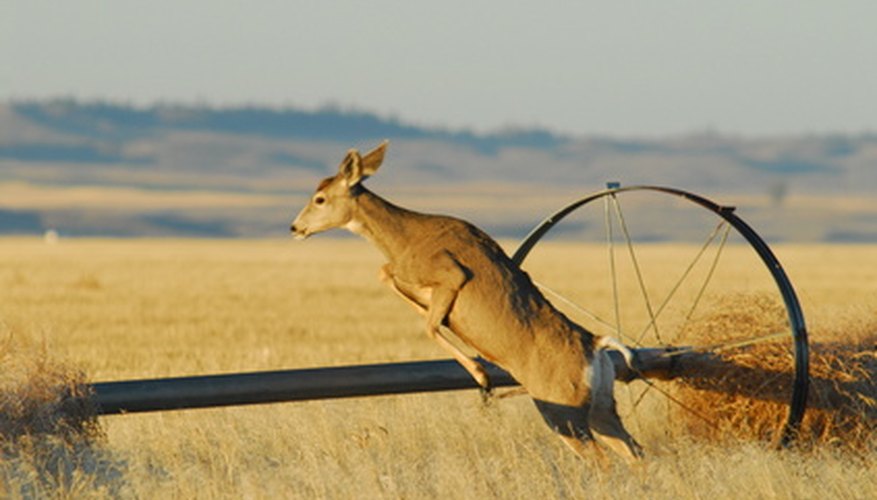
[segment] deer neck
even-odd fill
[[[362,187],[362,192],[356,196],[356,206],[351,219],[346,226],[348,230],[365,238],[375,244],[389,261],[395,261],[394,257],[402,253],[411,244],[413,235],[411,226],[417,216],[416,213],[397,206]]]

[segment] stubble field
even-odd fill
[[[647,450],[647,461],[633,468],[611,459],[607,467],[575,456],[546,428],[527,397],[501,399],[485,407],[476,391],[368,398],[105,417],[78,436],[66,437],[32,431],[12,435],[4,430],[0,488],[3,497],[259,498],[624,498],[865,498],[877,496],[874,437],[863,433],[854,447],[837,436],[803,448],[777,452],[758,439],[709,439],[698,437],[670,414],[644,406],[630,414],[631,397],[621,385],[617,394],[627,426]],[[447,356],[424,335],[421,318],[376,280],[382,257],[364,241],[318,237],[309,241],[131,240],[64,240],[53,246],[34,239],[0,239],[0,362],[5,409],[16,407],[9,395],[46,378],[68,381],[79,373],[94,381],[440,358]],[[873,338],[877,332],[877,264],[874,246],[776,246],[775,250],[799,292],[815,347],[834,341],[857,346],[855,356],[874,356]],[[542,245],[528,268],[534,277],[608,318],[614,315],[604,247],[553,243]],[[700,311],[711,315],[729,296],[739,301],[776,292],[761,266],[741,248],[727,248],[727,264],[719,266]],[[696,247],[654,245],[641,257],[648,284],[656,297],[664,297],[679,275],[662,271],[684,262]],[[639,331],[647,321],[636,285],[620,285],[621,323]],[[661,324],[664,342],[682,342],[671,304]],[[872,378],[873,372],[849,376]]]

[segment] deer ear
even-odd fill
[[[380,145],[362,157],[362,167],[363,175],[366,177],[374,174],[382,164],[389,141],[385,139]]]
[[[354,186],[364,179],[362,163],[363,165],[362,159],[359,153],[356,149],[350,149],[344,159],[339,166],[339,174],[343,176],[350,187]]]

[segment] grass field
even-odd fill
[[[36,432],[3,436],[0,488],[1,497],[250,498],[808,498],[877,498],[877,452],[872,441],[852,452],[840,443],[777,452],[758,440],[715,441],[697,438],[661,413],[641,412],[626,418],[631,431],[646,448],[648,460],[633,469],[616,460],[606,468],[575,456],[546,428],[527,397],[504,399],[484,408],[476,391],[455,392],[105,417],[81,439]],[[64,240],[52,246],[35,239],[0,239],[0,367],[5,408],[16,408],[8,396],[21,386],[36,387],[35,380],[70,381],[80,371],[91,381],[423,359],[447,357],[423,334],[421,319],[376,280],[382,257],[366,243],[358,240],[318,238],[301,243],[287,240]],[[877,334],[877,248],[870,246],[810,246],[777,246],[775,250],[797,288],[814,342],[857,342]],[[540,246],[528,268],[536,278],[608,318],[613,312],[604,248],[555,243]],[[773,291],[763,267],[742,248],[726,249],[729,264],[716,268],[714,294],[755,296]],[[651,295],[662,297],[678,276],[666,270],[685,261],[697,248],[655,245],[641,255]],[[622,323],[638,331],[647,317],[639,303],[639,289],[621,283]],[[666,340],[673,341],[676,322],[672,304],[661,327]]]

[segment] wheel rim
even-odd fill
[[[746,222],[736,215],[734,207],[723,206],[698,195],[678,189],[655,186],[611,187],[570,203],[554,213],[533,229],[519,245],[511,259],[522,267],[538,243],[574,213],[588,211],[594,216],[594,209],[602,200],[605,226],[604,234],[610,257],[608,266],[612,275],[611,293],[614,310],[592,320],[604,324],[597,327],[615,327],[618,333],[623,333],[621,319],[623,315],[615,267],[617,263],[615,245],[617,236],[622,245],[629,247],[629,267],[638,280],[648,319],[644,332],[654,326],[654,337],[650,343],[667,344],[660,336],[658,324],[670,299],[677,295],[677,289],[689,278],[689,271],[698,266],[705,249],[713,245],[718,247],[712,268],[702,272],[708,276],[696,299],[698,303],[708,286],[731,229],[735,231],[731,237],[749,247],[766,270],[775,287],[773,292],[779,294],[786,315],[791,368],[790,389],[788,393],[788,411],[774,438],[779,445],[786,446],[794,440],[803,418],[806,407],[808,388],[808,339],[802,311],[793,287],[784,270],[769,246]],[[635,236],[631,237],[620,199],[626,197],[644,195],[652,197],[670,198],[690,209],[704,209],[714,219],[718,221],[717,230],[709,234],[700,252],[670,292],[664,292],[667,300],[651,300],[642,275],[643,271],[635,249]],[[642,344],[644,333],[623,339],[628,343]],[[570,300],[570,306],[588,312]],[[568,300],[559,295],[552,302]],[[726,228],[722,237],[719,230],[724,224]],[[721,246],[714,241],[721,239]],[[699,306],[695,303],[692,312]]]

